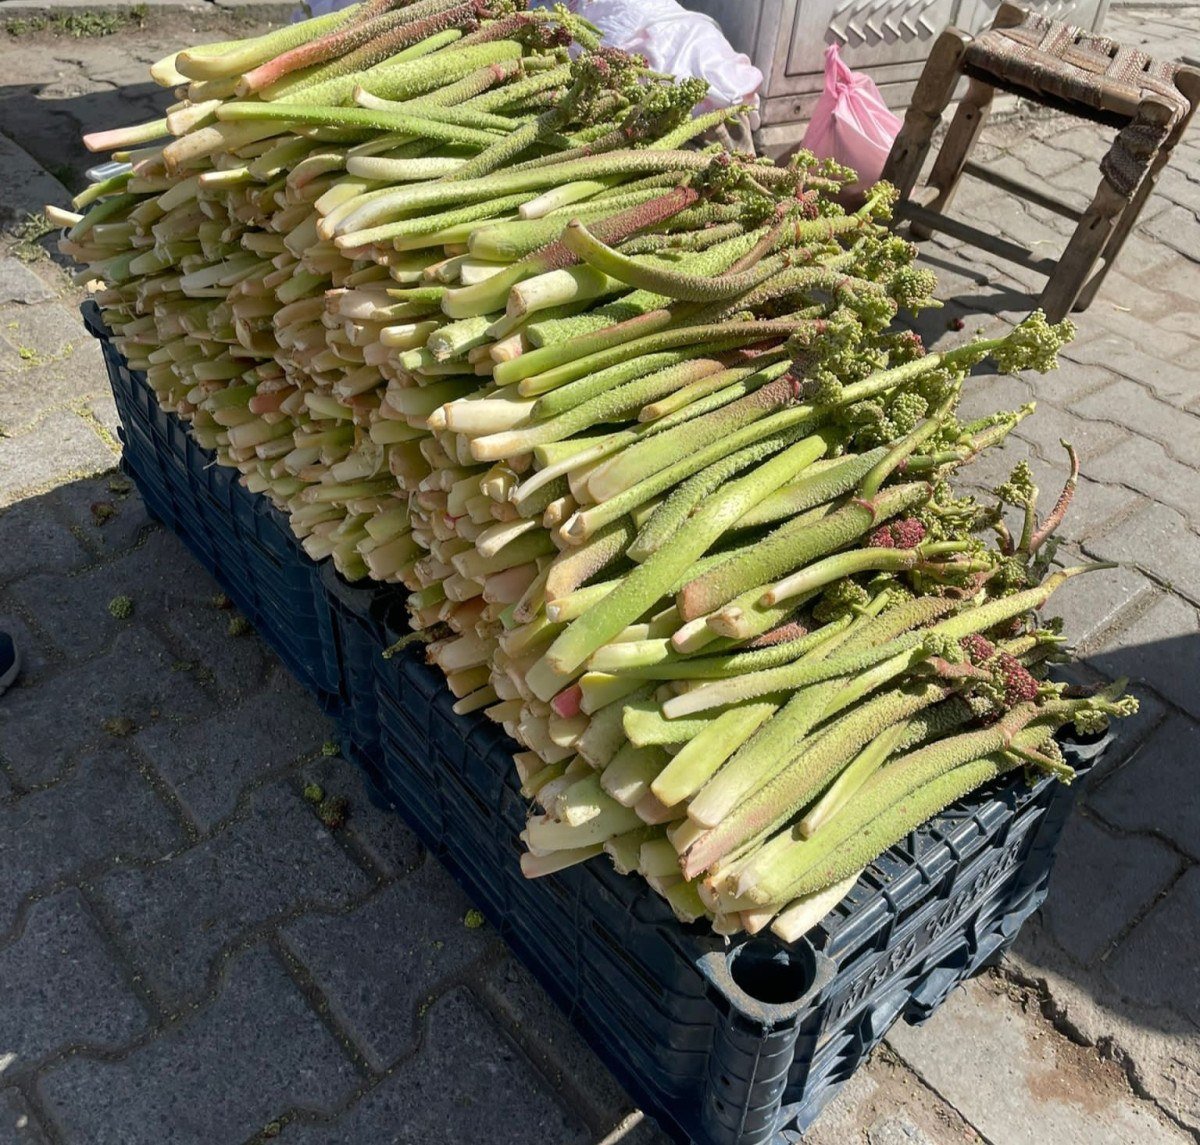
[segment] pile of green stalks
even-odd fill
[[[178,99],[163,120],[86,137],[88,145],[132,166],[79,195],[75,212],[51,211],[123,354],[202,443],[281,509],[313,559],[331,558],[342,575],[402,584],[429,659],[443,670],[460,712],[482,711],[522,745],[514,763],[531,806],[520,866],[533,878],[606,853],[621,871],[642,876],[683,921],[794,938],[815,925],[884,849],[963,795],[1016,769],[1071,779],[1054,737],[1066,724],[1089,733],[1136,706],[1117,689],[1077,695],[1046,675],[1065,654],[1058,625],[1038,619],[1054,590],[1087,568],[1057,569],[1054,539],[1079,475],[1074,450],[1062,495],[1043,518],[1030,472],[1020,465],[987,505],[951,492],[952,474],[1004,438],[1032,406],[963,423],[954,411],[977,368],[1048,371],[1071,330],[1036,313],[1003,336],[928,354],[903,317],[933,305],[934,280],[888,227],[893,191],[881,183],[854,209],[841,206],[853,173],[802,153],[784,168],[704,144],[737,109],[694,116],[704,85],[650,72],[641,60],[600,47],[594,28],[564,10],[529,11],[513,0],[368,0],[356,7],[249,40],[185,49],[151,69]]]

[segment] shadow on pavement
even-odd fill
[[[47,84],[31,83],[0,85],[0,132],[15,141],[75,194],[86,185],[85,172],[91,167],[108,159],[108,155],[89,152],[80,138],[85,133],[143,122],[159,117],[174,100],[173,89],[162,88],[151,82],[135,84],[68,97],[46,96],[43,91]]]

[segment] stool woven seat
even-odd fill
[[[1142,51],[1004,3],[991,27],[973,39],[954,27],[946,30],[935,44],[883,173],[901,192],[900,216],[909,218],[914,237],[927,237],[932,230],[940,230],[1049,276],[1040,304],[1053,321],[1089,305],[1200,101],[1200,71],[1173,61],[1160,61]],[[1041,190],[1025,186],[969,161],[997,88],[1081,118],[1118,128],[1116,138],[1100,165],[1101,182],[1093,202],[1085,212],[1075,211]],[[964,172],[1079,223],[1061,259],[1034,258],[1029,251],[944,214]],[[918,196],[912,192],[935,130],[961,76],[969,85],[933,166],[926,189]]]

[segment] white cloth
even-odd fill
[[[718,23],[709,16],[686,9],[675,0],[566,0],[566,6],[602,30],[604,44],[644,56],[652,70],[704,79],[709,83],[709,93],[701,109],[746,105],[757,107],[763,76],[746,55],[735,51],[723,34]],[[552,7],[556,0],[532,0],[535,7]]]

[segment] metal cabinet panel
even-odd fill
[[[824,50],[829,43],[839,43],[843,60],[851,67],[871,75],[894,111],[904,110],[934,39],[950,23],[974,33],[989,25],[1002,0],[682,0],[685,6],[710,15],[718,21],[735,48],[748,54],[764,75],[761,116],[764,127],[806,119],[823,85]],[[1029,7],[1092,30],[1100,28],[1109,0],[1035,0]]]

